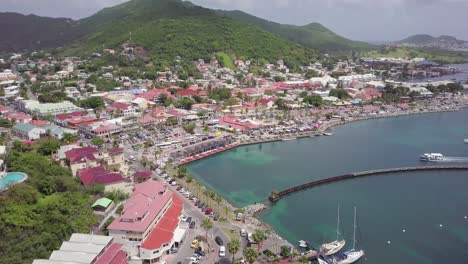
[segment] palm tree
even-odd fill
[[[250,248],[246,248],[243,253],[244,253],[244,256],[248,263],[252,264],[257,260],[258,256],[258,252],[254,249],[249,247]]]
[[[232,256],[232,260],[234,263],[235,255],[239,250],[241,245],[240,243],[240,240],[237,238],[233,239],[227,244],[227,247],[229,252]]]
[[[79,138],[75,135],[70,133],[64,133],[63,136],[62,141],[68,144],[75,142]]]
[[[210,243],[208,241],[208,231],[213,228],[213,224],[210,218],[205,218],[202,223],[201,225],[204,230],[205,228],[205,237],[207,241],[209,250],[210,250]]]
[[[266,240],[266,233],[265,231],[260,229],[256,229],[253,235],[254,242],[255,241],[258,245],[258,251],[260,252],[262,245],[263,241]]]

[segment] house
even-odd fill
[[[65,158],[68,165],[71,171],[73,176],[77,176],[77,170],[93,167],[97,167],[99,164],[97,157],[98,150],[94,147],[79,147],[77,148],[73,148],[65,152]]]
[[[109,110],[120,113],[124,116],[126,116],[135,115],[136,111],[135,107],[131,105],[125,103],[117,102],[113,102],[108,108]]]
[[[152,263],[159,260],[163,254],[183,241],[186,229],[182,228],[180,224],[180,218],[183,212],[183,204],[181,199],[167,188],[164,183],[152,180],[148,180],[135,185],[135,189],[125,204],[121,215],[114,220],[108,227],[109,235],[119,242],[123,244],[125,249],[131,256],[138,255],[143,260]]]
[[[36,264],[56,264],[61,263],[106,264],[128,264],[128,259],[127,255],[122,249],[122,244],[114,243],[114,239],[112,237],[97,235],[75,233],[71,235],[69,240],[63,242],[59,250],[54,250],[48,259],[36,259],[31,263]]]
[[[41,139],[39,138],[47,133],[47,131],[43,128],[39,127],[29,124],[21,123],[17,123],[12,129],[15,135],[21,138],[29,140],[36,140]]]
[[[11,121],[15,121],[17,123],[30,123],[28,122],[32,121],[32,117],[29,115],[19,112],[16,112],[12,113],[5,113],[3,117]]]
[[[54,125],[45,125],[47,126],[42,126],[47,132],[48,133],[53,137],[60,140],[63,139],[63,138],[65,134],[70,134],[75,135],[79,132],[76,130],[74,130],[61,127]]]
[[[98,184],[104,185],[105,191],[109,191],[120,190],[124,192],[127,192],[131,190],[131,184],[125,181],[124,177],[120,173],[108,171],[104,167],[101,166],[97,167],[81,169],[77,170],[77,175],[80,179],[82,183],[85,187],[88,186]]]
[[[151,179],[152,173],[151,171],[138,171],[133,174],[134,178],[134,181],[140,183],[145,181],[149,179]]]
[[[122,131],[122,127],[119,125],[113,124],[115,123],[100,121],[102,122],[97,122],[87,123],[83,124],[78,127],[80,133],[81,133],[90,138],[97,137],[103,138],[108,137],[109,137],[114,134],[119,133]]]
[[[2,115],[7,113],[13,110],[9,107],[7,106],[0,105],[0,114],[2,114]]]
[[[105,197],[103,197],[95,201],[91,207],[95,211],[99,212],[106,213],[110,212],[114,206],[114,205],[113,201]]]

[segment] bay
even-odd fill
[[[434,263],[438,262],[465,263],[468,256],[468,220],[464,218],[468,213],[468,172],[456,172],[438,171],[430,172],[400,173],[339,182],[300,192],[284,198],[261,215],[262,220],[269,224],[282,236],[295,244],[301,239],[307,240],[316,246],[335,239],[336,209],[339,204],[342,209],[342,229],[348,244],[347,249],[352,247],[352,208],[357,205],[359,222],[358,247],[366,251],[367,263]],[[280,190],[307,182],[347,173],[374,169],[426,165],[418,160],[419,155],[426,152],[440,152],[447,156],[468,157],[468,144],[463,144],[463,139],[468,137],[468,109],[460,112],[424,114],[356,122],[335,128],[335,136],[300,139],[291,141],[267,143],[242,147],[190,164],[189,169],[199,180],[220,194],[235,206],[242,207],[255,202],[265,202],[271,190]]]

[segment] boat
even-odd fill
[[[443,154],[439,153],[425,153],[419,157],[421,161],[425,161],[429,162],[436,161],[443,161],[444,159],[444,158]]]
[[[356,227],[357,229],[356,220],[356,207],[354,207],[354,223],[353,244],[353,248],[350,250],[342,254],[338,254],[334,260],[333,264],[349,264],[353,263],[357,261],[363,256],[364,256],[364,251],[362,250],[357,250],[355,249],[356,239]]]
[[[467,143],[468,145],[468,138],[466,139],[464,139],[464,143]]]
[[[308,246],[308,245],[307,241],[301,240],[299,242],[299,247],[303,248],[307,248]]]
[[[324,259],[323,259],[320,257],[317,258],[319,264],[331,264],[329,262]]]
[[[337,236],[336,240],[329,243],[323,244],[320,248],[320,253],[325,256],[329,256],[333,255],[337,253],[344,247],[346,243],[345,240],[339,240],[340,234],[339,230],[340,226],[340,208],[338,205],[337,222],[337,227],[336,232]]]
[[[286,138],[282,139],[282,141],[287,141],[294,140],[297,138]]]
[[[326,132],[328,133],[324,133],[322,134],[326,136],[330,136],[334,135],[334,133]]]

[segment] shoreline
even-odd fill
[[[359,117],[346,120],[338,120],[329,122],[320,127],[318,130],[303,132],[278,135],[273,138],[263,138],[256,140],[249,140],[245,142],[239,141],[236,142],[235,146],[219,151],[210,155],[205,155],[197,159],[179,165],[184,165],[207,158],[226,151],[230,149],[238,148],[238,147],[272,142],[283,141],[283,139],[296,139],[319,136],[323,135],[325,131],[334,127],[356,122],[378,119],[391,118],[412,115],[451,112],[458,112],[468,107],[468,103],[460,106],[453,106],[446,109],[430,109],[423,111],[411,111],[394,113],[376,114],[377,115]],[[298,246],[280,236],[274,228],[260,219],[260,215],[263,211],[268,209],[270,205],[260,202],[251,204],[241,208],[236,207],[224,197],[220,196],[222,199],[224,204],[230,207],[231,210],[242,209],[248,211],[248,209],[255,205],[261,205],[260,209],[246,215],[249,223],[244,223],[235,221],[231,222],[232,225],[237,226],[245,225],[267,230],[274,238],[282,241],[292,247],[296,248]],[[197,179],[195,180],[207,188],[206,185]]]

